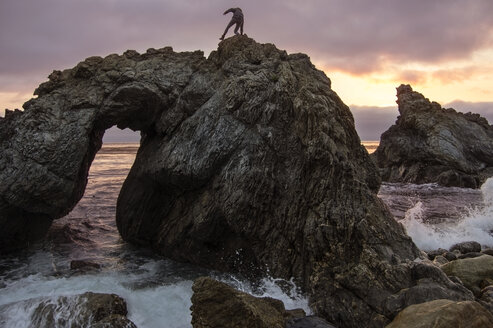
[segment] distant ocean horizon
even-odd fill
[[[380,142],[379,141],[371,140],[364,140],[360,143],[365,147],[369,154],[373,153],[378,147]]]
[[[127,146],[132,147],[138,147],[139,145],[139,141],[118,141],[114,142],[104,142],[104,145],[108,146],[111,145],[117,147],[123,147]],[[379,145],[379,141],[371,140],[364,140],[360,142],[366,149],[370,154],[374,152]]]

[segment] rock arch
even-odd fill
[[[117,206],[117,225],[124,240],[152,247],[165,256],[221,270],[248,273],[266,273],[286,278],[294,277],[309,294],[315,311],[341,327],[357,327],[364,321],[375,327],[382,326],[407,304],[438,298],[471,299],[471,294],[452,282],[438,269],[410,261],[419,256],[419,251],[376,196],[380,181],[375,167],[357,136],[350,110],[331,89],[330,80],[313,66],[305,54],[288,55],[271,44],[259,44],[245,36],[236,36],[225,41],[206,59],[201,52],[175,53],[171,48],[151,49],[144,54],[128,51],[121,56],[91,57],[70,70],[51,73],[50,80],[35,90],[39,97],[26,103],[24,112],[12,112],[0,121],[0,222],[3,228],[0,236],[1,248],[8,248],[10,243],[24,244],[32,235],[24,233],[41,221],[45,226],[71,209],[83,195],[90,164],[100,146],[104,130],[114,125],[141,130],[141,148],[119,195]]]
[[[104,131],[112,126],[140,131],[143,136],[156,133],[155,125],[160,123],[159,117],[175,102],[193,73],[192,65],[206,61],[201,52],[180,54],[174,53],[170,47],[158,50],[150,49],[146,54],[140,55],[133,51],[128,51],[122,56],[110,55],[105,58],[90,57],[72,69],[52,72],[49,77],[49,81],[42,84],[35,90],[36,97],[24,104],[24,111],[7,111],[5,118],[0,119],[1,133],[1,153],[0,222],[4,228],[0,234],[0,250],[4,251],[22,247],[42,237],[53,220],[65,215],[73,208],[83,195],[87,181],[88,171],[96,153],[101,147]],[[180,72],[176,76],[169,66]]]

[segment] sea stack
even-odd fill
[[[0,248],[4,250],[28,244],[33,236],[37,238],[51,221],[68,213],[83,195],[90,165],[101,144],[104,131],[114,125],[140,131],[142,136],[140,149],[119,196],[116,213],[118,229],[125,241],[151,248],[164,256],[218,270],[259,277],[267,274],[288,279],[293,277],[308,295],[314,312],[339,327],[383,327],[405,306],[441,298],[469,300],[473,295],[462,286],[454,283],[439,269],[421,262],[419,250],[376,195],[381,184],[378,172],[356,133],[352,113],[332,89],[329,78],[313,66],[308,56],[301,54],[288,54],[271,44],[260,44],[245,36],[235,36],[220,43],[218,49],[205,58],[202,52],[176,53],[171,48],[149,49],[144,55],[130,50],[123,54],[89,58],[71,69],[51,74],[50,79],[36,90],[38,97],[26,103],[23,112],[15,112],[0,120]]]
[[[383,180],[388,182],[427,183],[437,183],[444,186],[451,186],[473,188],[479,188],[487,178],[493,176],[493,128],[486,119],[477,114],[469,113],[464,114],[449,108],[445,109],[435,102],[431,102],[421,94],[415,91],[408,85],[402,85],[397,88],[398,108],[400,115],[395,124],[382,134],[379,147],[372,155],[378,166]]]

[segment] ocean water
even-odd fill
[[[256,296],[269,296],[282,300],[287,309],[302,308],[309,314],[308,301],[293,282],[267,277],[259,281],[251,282],[241,277],[206,270],[193,266],[164,259],[147,250],[136,248],[123,242],[118,233],[115,221],[116,202],[119,191],[135,158],[139,144],[105,144],[98,153],[91,167],[85,195],[70,214],[54,222],[45,242],[34,245],[31,249],[0,259],[0,328],[22,328],[31,327],[31,317],[41,299],[55,302],[58,297],[81,294],[88,291],[117,294],[127,300],[128,316],[139,328],[180,328],[191,327],[191,300],[193,279],[207,275],[228,283],[238,289]],[[101,264],[101,270],[90,273],[78,273],[70,270],[71,260],[87,260]],[[68,303],[56,310],[61,317],[71,318],[75,309]],[[69,320],[66,324],[58,327],[69,327]]]
[[[257,296],[269,296],[283,300],[287,309],[302,308],[310,314],[308,302],[293,282],[267,277],[259,282],[250,282],[238,276],[223,274],[164,259],[147,250],[136,248],[123,242],[118,234],[114,218],[117,198],[121,186],[134,160],[139,144],[105,144],[96,157],[91,168],[88,185],[84,197],[69,215],[54,222],[45,241],[34,246],[28,250],[0,259],[0,327],[30,327],[31,317],[40,299],[56,301],[59,296],[69,296],[91,291],[117,294],[126,299],[129,312],[128,317],[140,328],[168,327],[172,328],[191,327],[190,299],[193,280],[205,274],[226,282],[239,289]],[[433,184],[420,185],[406,184],[383,184],[379,193],[397,220],[403,224],[417,245],[424,250],[448,248],[456,242],[472,240],[478,241],[485,247],[493,247],[493,179],[487,181],[480,190],[441,187]],[[101,270],[90,273],[77,273],[70,270],[70,261],[83,259],[101,264]],[[73,310],[68,303],[64,308],[59,309],[59,315],[70,317]],[[375,141],[368,145],[370,151],[375,148]]]

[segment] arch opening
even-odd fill
[[[115,126],[105,131],[102,147],[97,152],[90,166],[86,185],[83,196],[68,214],[52,222],[47,234],[46,242],[52,250],[66,254],[70,260],[91,259],[97,262],[99,258],[108,258],[108,254],[113,248],[123,244],[116,227],[116,209],[117,199],[123,184],[133,164],[140,145],[140,133],[129,129],[121,130]]]

